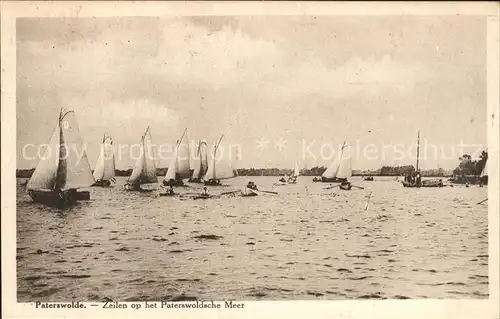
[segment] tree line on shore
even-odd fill
[[[380,169],[374,170],[353,170],[353,176],[365,176],[369,175],[376,176],[401,176],[416,169],[410,164],[409,166],[394,167],[384,166]],[[235,170],[239,176],[278,176],[291,175],[294,171],[291,169],[267,168],[243,168]],[[309,169],[302,169],[299,173],[303,176],[321,176],[326,169],[326,167],[321,166],[319,167],[313,167]],[[16,169],[16,178],[29,178],[33,173],[34,169]],[[423,171],[423,176],[447,176],[445,171],[441,169],[436,170],[431,170]],[[117,176],[128,177],[132,173],[132,169],[122,170],[117,169],[114,174]],[[168,168],[157,168],[157,176],[163,176],[166,174]]]
[[[464,178],[467,176],[480,176],[488,158],[488,153],[483,150],[478,160],[472,160],[471,156],[467,154],[462,155],[459,159],[460,163],[453,171],[448,171],[441,168],[425,170],[421,170],[422,176],[431,177],[449,177],[453,176],[457,179]],[[404,166],[383,166],[379,169],[375,170],[353,170],[353,176],[371,175],[374,176],[403,176],[415,171],[414,165],[406,165]],[[239,176],[278,176],[291,175],[294,169],[264,168],[242,168],[236,170]],[[324,166],[316,166],[308,169],[302,169],[299,173],[303,176],[321,176],[326,169]],[[29,178],[33,174],[34,168],[30,169],[16,169],[16,177],[21,178]],[[115,170],[115,176],[130,176],[132,169],[125,170]],[[157,168],[157,176],[163,176],[166,174],[168,168]]]

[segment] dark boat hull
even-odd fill
[[[339,183],[344,182],[347,180],[345,179],[333,178],[329,178],[321,177],[321,181],[324,183]]]
[[[180,180],[176,180],[170,179],[172,180],[163,180],[162,184],[165,186],[172,186],[179,187],[186,186],[183,181],[179,179]]]
[[[166,197],[174,197],[180,195],[176,193],[170,194],[172,193],[160,193],[159,196]]]
[[[375,179],[372,177],[367,177],[362,180],[366,181],[372,181]]]
[[[202,183],[204,182],[203,179],[199,178],[191,178],[187,181],[190,183]]]
[[[217,180],[211,179],[207,181],[204,181],[204,185],[209,186],[220,186],[222,185],[220,181],[221,180]]]
[[[68,190],[60,192],[37,190],[28,190],[28,193],[34,202],[40,203],[48,206],[57,207],[63,207],[70,206],[74,204],[79,201],[90,200],[90,191],[84,191]]]
[[[444,187],[444,184],[441,182],[443,181],[422,181],[422,183],[420,184],[413,183],[413,184],[406,182],[402,182],[404,187],[415,188],[419,188],[440,187]]]
[[[92,185],[90,186],[94,187],[110,187],[111,185],[111,181],[105,181],[99,180],[101,181],[97,181]]]
[[[220,198],[220,196],[216,195],[200,195],[192,197],[193,200],[204,199]]]

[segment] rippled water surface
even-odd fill
[[[66,210],[51,209],[32,202],[18,178],[17,213],[17,293],[19,302],[35,301],[171,300],[176,298],[266,300],[389,298],[488,298],[488,235],[487,202],[479,206],[475,203],[487,197],[487,188],[469,187],[424,188],[418,189],[405,188],[391,178],[376,178],[372,183],[354,179],[354,184],[364,186],[363,190],[342,191],[337,188],[326,190],[327,184],[311,182],[312,177],[300,177],[296,185],[272,186],[277,177],[240,177],[226,182],[231,186],[209,188],[213,194],[240,188],[252,179],[262,189],[278,191],[279,195],[269,195],[254,197],[227,197],[205,200],[183,200],[179,198],[158,197],[158,193],[137,193],[120,190],[125,178],[119,178],[118,185],[111,188],[91,188],[92,200]],[[178,189],[179,192],[198,191],[199,185],[194,184],[191,188]],[[373,191],[368,211],[364,210],[368,194]]]

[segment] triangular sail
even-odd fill
[[[207,180],[216,179],[215,170],[216,172],[216,162],[215,160],[216,146],[214,146],[214,150],[212,152],[206,174],[205,173],[204,180]]]
[[[486,159],[485,166],[484,165],[483,169],[480,176],[482,177],[487,176],[488,176],[488,162]]]
[[[167,172],[164,179],[167,181],[171,180],[175,180],[176,176],[177,166],[177,159],[178,149],[176,148],[173,153],[172,157],[168,166]]]
[[[205,175],[207,171],[208,167],[207,146],[206,142],[204,141],[200,141],[198,146],[198,150],[197,153],[198,157],[194,164],[193,178],[203,178]]]
[[[338,169],[336,173],[336,177],[342,179],[346,179],[352,176],[352,164],[351,149],[348,145],[344,146],[342,151]]]
[[[298,177],[300,173],[300,171],[298,163],[296,162],[294,167],[294,171],[293,172],[292,177]]]
[[[144,162],[144,152],[143,141],[141,141],[140,152],[138,159],[137,159],[131,174],[128,179],[128,183],[133,184],[140,184],[140,178],[143,170]]]
[[[70,111],[63,115],[61,122],[62,132],[63,132],[67,155],[66,162],[66,184],[60,189],[74,189],[82,187],[89,187],[95,182],[87,155],[83,144],[74,112]]]
[[[36,167],[27,185],[27,189],[40,189],[51,190],[55,187],[56,176],[58,168],[59,162],[59,152],[60,132],[59,125],[58,123],[53,132],[46,149],[44,153]]]
[[[143,140],[144,150],[144,155],[145,153],[144,160],[145,164],[143,167],[141,182],[141,184],[156,183],[158,182],[156,171],[156,167],[154,154],[152,144],[152,138],[149,129],[148,129]]]
[[[101,145],[101,149],[99,157],[93,175],[96,181],[108,181],[115,177],[115,160],[113,147],[112,142],[112,137],[104,135],[103,142]]]
[[[322,177],[327,178],[335,178],[336,176],[340,161],[341,153],[339,152],[336,157],[331,164],[325,171],[322,175]]]
[[[349,177],[352,175],[351,160],[349,151],[346,154],[346,143],[345,141],[333,162],[323,174],[322,177],[331,179],[332,178],[339,178],[344,179]]]
[[[140,154],[137,160],[133,170],[128,180],[128,184],[140,184],[155,183],[157,182],[156,171],[154,155],[152,149],[151,140],[151,136],[148,128],[143,136],[141,140]]]
[[[225,160],[219,157],[217,152],[220,151],[220,139],[219,142],[214,148],[214,150],[212,153],[212,157],[211,157],[207,172],[204,178],[207,181],[211,179],[226,179],[236,177],[235,170],[233,169],[231,160]],[[221,139],[222,141],[222,136]]]
[[[177,159],[176,176],[181,179],[190,177],[190,149],[189,142],[187,134],[187,130],[185,130],[183,135],[177,146]]]

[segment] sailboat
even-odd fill
[[[194,183],[203,183],[203,179],[208,169],[207,147],[207,143],[204,141],[199,141],[198,145],[197,154],[198,158],[199,156],[199,161],[195,167],[192,175],[190,179],[189,178],[189,182]]]
[[[300,171],[298,163],[296,161],[294,168],[294,170],[291,176],[289,177],[288,182],[290,184],[295,184],[297,179],[300,174]]]
[[[184,186],[183,178],[190,178],[190,158],[189,145],[187,135],[187,129],[185,129],[181,137],[178,141],[175,148],[173,155],[163,182],[163,186]]]
[[[405,176],[404,180],[402,183],[404,187],[416,188],[425,187],[443,187],[444,185],[441,179],[437,180],[436,179],[430,180],[421,180],[421,173],[419,167],[419,160],[420,138],[420,131],[418,131],[417,142],[417,149],[416,154],[417,158],[416,163],[416,170],[409,175]]]
[[[142,185],[147,185],[154,184],[158,182],[156,174],[155,158],[152,149],[152,140],[150,132],[150,127],[148,127],[145,132],[141,138],[140,151],[140,155],[136,162],[134,168],[125,185],[125,190],[144,191],[149,191],[140,187]]]
[[[37,165],[33,174],[27,184],[27,189],[29,196],[35,201],[50,206],[56,206],[61,207],[73,204],[80,200],[90,200],[90,191],[78,191],[79,188],[91,186],[95,182],[83,144],[80,134],[74,111],[61,109],[57,124],[52,134],[46,152]]]
[[[210,186],[221,186],[220,180],[225,179],[232,178],[237,176],[235,172],[230,164],[223,161],[217,159],[217,152],[219,149],[220,144],[224,135],[222,135],[218,142],[214,147],[211,160],[208,166],[208,170],[203,179],[205,185]]]
[[[112,182],[116,182],[115,177],[115,160],[113,146],[113,141],[111,137],[105,133],[102,142],[101,146],[101,150],[93,175],[96,182],[91,186],[96,186],[109,187]]]
[[[487,186],[488,182],[488,160],[486,160],[485,164],[482,171],[480,175],[480,184],[478,184],[482,187],[485,183]]]
[[[320,181],[329,183],[336,182],[340,183],[348,180],[346,179],[352,175],[351,163],[351,159],[350,154],[345,153],[345,149],[348,147],[346,143],[348,141],[344,141],[337,156],[332,163],[322,175]]]

